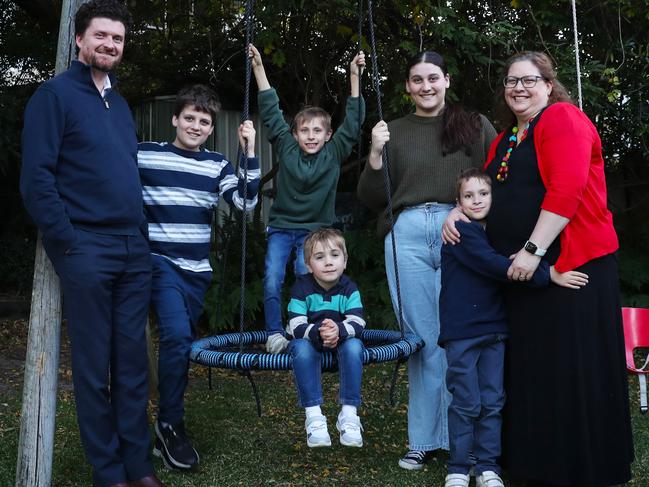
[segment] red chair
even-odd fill
[[[640,387],[640,407],[643,414],[648,411],[646,376],[649,372],[649,355],[642,367],[636,368],[634,360],[634,350],[638,348],[649,348],[649,309],[639,308],[622,308],[623,323],[625,340],[626,358],[626,365],[629,372],[638,375]]]

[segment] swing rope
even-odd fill
[[[245,317],[246,263],[247,245],[247,195],[248,173],[248,140],[246,139],[244,145],[244,150],[240,152],[238,173],[243,169],[243,205],[241,217],[241,236],[242,240],[241,247],[240,284],[239,333],[244,334],[245,327],[244,323]],[[245,20],[246,36],[244,52],[245,60],[245,74],[244,101],[241,120],[242,123],[249,119],[250,112],[251,61],[248,51],[248,46],[252,43],[253,31],[253,21],[252,16],[254,0],[246,0]],[[249,369],[240,371],[248,380],[252,388],[255,399],[258,417],[261,417],[261,403],[258,390]],[[243,356],[244,348],[243,339],[240,344],[240,348],[238,356],[239,360]]]
[[[359,118],[357,150],[357,156],[360,160],[363,154],[362,149],[362,122],[361,118],[362,108],[362,77],[359,68],[358,84],[359,88],[358,107]],[[358,5],[358,31],[357,54],[362,50],[362,38],[363,16],[363,0],[359,0]]]
[[[394,268],[397,305],[398,312],[397,317],[402,340],[405,334],[398,264],[397,257],[397,248],[394,227],[395,222],[392,201],[392,196],[389,159],[387,148],[389,142],[384,145],[382,153],[383,171],[384,185],[387,198],[387,204],[388,222],[392,247],[392,256]],[[372,53],[372,77],[377,105],[377,113],[380,120],[383,120],[383,115],[381,97],[381,92],[373,17],[373,11],[372,0],[368,0],[368,13],[369,31]],[[395,392],[399,369],[405,359],[401,356],[396,363],[392,375],[389,392],[389,398],[391,405],[395,406]]]
[[[394,229],[394,215],[392,201],[392,196],[389,159],[387,149],[389,142],[383,147],[382,156],[382,162],[384,183],[387,199],[388,224],[390,229],[390,233],[392,246],[392,254],[395,276],[395,282],[398,312],[397,317],[400,331],[403,338],[404,334],[403,313],[402,305],[399,274],[397,258],[396,239]],[[381,91],[378,67],[376,45],[374,29],[372,0],[368,0],[368,11],[369,33],[371,42],[372,56],[372,77],[377,105],[377,113],[380,120],[383,121],[383,115],[381,97]]]
[[[576,4],[576,0],[571,0],[572,12],[573,27],[574,33],[574,41],[575,57],[577,80],[578,98],[579,108],[583,110],[582,95],[581,75],[580,66],[579,43],[577,21]]]

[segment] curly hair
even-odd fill
[[[196,110],[210,114],[213,126],[215,122],[217,113],[220,111],[220,105],[216,93],[206,85],[198,84],[183,87],[177,94],[173,113],[178,118],[183,110],[186,106],[193,106]]]
[[[549,96],[548,105],[558,102],[565,102],[574,103],[566,88],[560,82],[557,77],[555,68],[550,58],[544,53],[536,51],[523,51],[508,58],[503,67],[500,79],[504,79],[507,75],[511,66],[516,62],[529,61],[538,69],[540,74],[546,82],[552,83],[552,90]],[[502,82],[499,84],[495,94],[495,109],[496,119],[505,126],[510,126],[516,123],[516,117],[510,109],[505,100],[504,93],[505,88]]]
[[[116,0],[92,0],[80,6],[76,13],[74,22],[75,26],[75,36],[79,36],[83,35],[90,24],[93,18],[101,17],[120,22],[124,25],[127,34],[132,24],[132,19],[131,15],[123,2]]]

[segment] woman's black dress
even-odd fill
[[[533,288],[518,284],[506,285],[505,298],[509,315],[510,333],[506,361],[506,402],[503,427],[503,465],[512,475],[561,486],[598,487],[623,483],[629,480],[633,451],[630,423],[616,256],[608,255],[591,261],[577,269],[589,275],[589,285],[576,291],[551,284],[545,288]],[[508,144],[507,137],[503,138],[488,169],[493,181],[493,203],[488,219],[487,231],[494,248],[500,253],[508,256],[520,250],[531,234],[539,215],[545,189],[539,173],[533,139],[534,127],[543,114],[539,114],[531,124],[527,138],[510,154],[508,179],[502,183],[496,181],[495,175]],[[561,251],[558,237],[544,257],[553,265]]]

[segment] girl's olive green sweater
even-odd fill
[[[410,114],[388,123],[390,138],[388,146],[392,201],[395,222],[398,215],[404,208],[429,202],[446,203],[454,203],[456,199],[455,193],[456,180],[461,171],[470,167],[483,167],[491,142],[496,136],[496,132],[491,123],[481,114],[482,130],[480,136],[471,145],[468,151],[464,148],[449,154],[444,153],[441,141],[442,125],[442,117],[422,117],[414,114]],[[389,233],[387,210],[387,199],[382,170],[374,170],[367,163],[358,184],[358,196],[361,201],[378,214],[377,233],[382,238]]]

